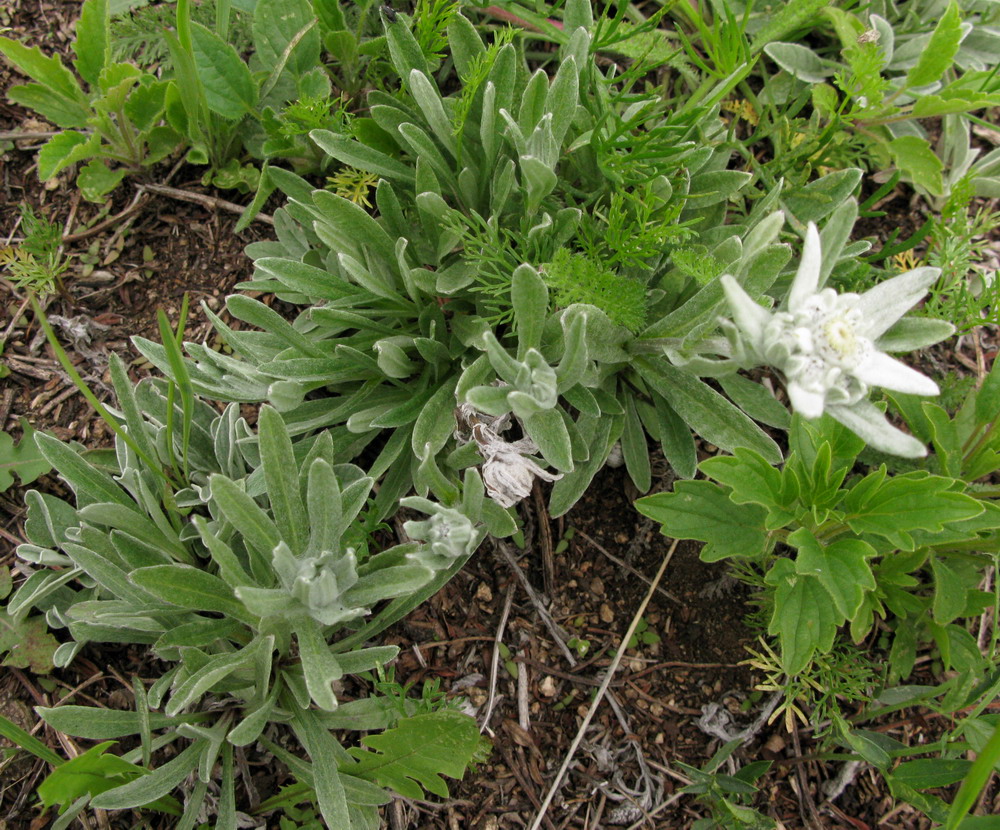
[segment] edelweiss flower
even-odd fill
[[[867,397],[870,386],[919,395],[936,395],[940,390],[932,380],[879,350],[878,339],[924,295],[940,273],[938,268],[920,267],[880,283],[862,294],[838,294],[831,288],[819,290],[821,263],[820,239],[815,224],[809,223],[801,262],[787,297],[787,310],[771,312],[756,303],[730,274],[720,278],[737,328],[737,351],[753,365],[769,364],[783,373],[792,407],[806,418],[817,418],[826,411],[877,449],[905,457],[921,457],[927,450],[918,440],[892,427]]]

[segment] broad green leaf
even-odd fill
[[[835,71],[836,65],[819,57],[811,48],[795,43],[773,42],[764,46],[765,53],[783,69],[799,80],[813,84],[820,84]]]
[[[338,657],[332,653],[318,626],[314,625],[312,619],[307,619],[304,625],[296,629],[296,638],[299,645],[299,653],[307,689],[314,703],[323,710],[332,711],[337,708],[338,702],[331,684],[341,678],[344,672],[338,661]]]
[[[557,469],[566,472],[571,472],[574,468],[570,435],[561,411],[557,407],[532,413],[523,419],[524,430],[535,442],[545,460]]]
[[[284,57],[285,52],[304,28],[315,20],[313,8],[308,0],[257,0],[254,10],[252,27],[255,52],[261,66],[269,71],[279,66]],[[285,63],[286,69],[296,76],[304,74],[318,65],[320,58],[320,32],[314,27],[305,33],[291,49]]]
[[[782,472],[771,464],[758,453],[744,448],[737,448],[732,456],[715,456],[707,459],[699,465],[700,469],[715,480],[731,488],[730,499],[737,504],[757,504],[771,511],[783,513],[793,505],[786,500],[782,483]]]
[[[562,146],[566,134],[576,114],[579,95],[579,70],[575,59],[570,56],[561,62],[546,94],[545,111],[552,114],[552,134],[557,146]]]
[[[939,19],[926,48],[921,51],[917,63],[907,72],[905,87],[921,87],[938,81],[951,65],[958,50],[962,39],[962,18],[956,2],[950,2],[945,12]]]
[[[443,798],[448,798],[448,787],[442,776],[461,779],[479,746],[479,731],[473,718],[451,709],[444,710],[402,719],[395,728],[362,739],[365,748],[352,748],[347,751],[357,759],[357,764],[342,765],[342,772],[376,782],[407,798],[424,798],[424,790]]]
[[[81,77],[93,88],[97,85],[99,76],[109,61],[110,43],[110,18],[108,0],[86,0],[81,7],[80,16],[76,26],[76,36],[73,46],[77,59],[74,64]]]
[[[257,88],[249,69],[234,48],[209,29],[197,23],[191,23],[191,43],[194,61],[209,109],[230,120],[237,120],[257,106]]]
[[[29,48],[17,41],[4,37],[0,37],[0,51],[16,68],[56,94],[72,107],[78,108],[83,117],[80,123],[68,124],[59,126],[84,126],[89,109],[88,99],[74,77],[57,56],[46,57],[37,46]]]
[[[37,793],[44,806],[68,805],[82,796],[93,796],[149,774],[145,769],[107,752],[113,741],[106,741],[91,748],[82,754],[58,766],[37,788]],[[143,806],[177,815],[180,811],[177,801],[172,798],[163,798]]]
[[[942,557],[932,556],[930,560],[934,577],[934,595],[932,609],[935,622],[941,625],[948,625],[965,611],[968,590],[965,582],[960,575],[951,568]]]
[[[788,543],[798,549],[795,567],[796,572],[804,576],[813,576],[820,582],[830,595],[841,619],[853,619],[861,606],[865,592],[876,590],[875,580],[867,560],[877,554],[872,546],[860,539],[839,539],[825,545],[820,543],[808,529],[801,528],[788,536]]]
[[[105,196],[117,187],[124,177],[126,172],[125,168],[117,167],[109,167],[102,159],[93,159],[82,167],[77,177],[76,184],[84,198],[88,201],[99,203],[103,202]]]
[[[64,759],[51,750],[48,746],[0,714],[0,736],[2,736],[20,748],[32,754],[52,766],[57,767],[65,762]]]
[[[39,152],[37,161],[39,179],[46,182],[66,167],[91,156],[98,150],[100,142],[99,137],[93,134],[89,136],[75,130],[65,130],[50,138]]]
[[[22,485],[30,484],[40,476],[50,471],[52,466],[42,454],[35,440],[36,433],[26,421],[22,420],[23,435],[16,446],[12,437],[7,432],[0,432],[0,492],[6,491],[14,482],[13,474],[16,473]]]
[[[677,481],[672,493],[659,493],[639,499],[635,504],[636,510],[662,524],[661,531],[666,537],[697,540],[707,543],[701,552],[701,559],[710,562],[731,557],[756,558],[766,551],[768,536],[764,529],[765,510],[756,504],[735,505],[719,486],[705,481]]]
[[[943,163],[926,139],[913,135],[903,135],[890,140],[886,146],[894,163],[908,179],[935,197],[943,194]]]
[[[976,500],[962,493],[952,491],[953,480],[918,472],[897,476],[879,481],[880,473],[876,471],[855,484],[843,501],[842,507],[846,513],[845,521],[855,533],[875,533],[885,537],[901,548],[911,550],[913,545],[908,530],[942,531],[946,525],[975,517],[983,511],[982,505]]]
[[[420,459],[424,459],[428,453],[435,454],[442,449],[455,429],[455,421],[454,410],[456,405],[455,392],[458,377],[452,376],[441,385],[424,406],[415,422],[411,442],[414,454]]]
[[[657,422],[661,449],[667,461],[679,477],[689,479],[694,477],[697,469],[697,453],[694,436],[686,424],[667,402],[654,391],[652,395]]]
[[[975,416],[978,423],[983,425],[991,423],[1000,416],[1000,361],[994,359],[991,370],[984,380],[977,394],[975,405]]]
[[[271,653],[273,651],[274,635],[263,637],[258,635],[251,643],[238,651],[226,654],[215,654],[199,669],[191,674],[172,690],[171,696],[165,710],[168,715],[174,716],[197,701],[217,684],[237,670],[259,669],[258,659],[269,668]]]
[[[651,486],[651,468],[645,430],[644,430],[637,411],[634,398],[628,394],[625,403],[625,418],[621,442],[623,456],[627,470],[633,482],[638,490],[643,493],[648,492]]]
[[[685,202],[685,211],[694,210],[711,206],[728,199],[752,180],[753,174],[736,170],[720,170],[697,174],[692,177],[690,184],[690,194]]]
[[[750,47],[751,53],[757,53],[768,43],[781,39],[801,28],[812,28],[820,11],[829,4],[829,0],[792,0],[782,4],[765,16],[765,23],[756,33]]]
[[[375,149],[350,138],[325,130],[313,130],[309,137],[326,152],[335,159],[358,169],[373,173],[388,180],[410,184],[414,183],[414,173],[411,167]]]
[[[470,72],[476,66],[476,61],[482,59],[486,54],[486,49],[480,36],[474,25],[460,12],[451,17],[447,28],[449,47],[454,60],[457,73],[463,81],[467,80]]]
[[[589,456],[585,462],[576,464],[573,472],[566,474],[554,484],[550,494],[549,505],[550,515],[555,518],[564,514],[577,502],[591,482],[599,469],[603,466],[614,443],[620,436],[624,426],[624,418],[620,416],[605,416],[597,419],[596,428],[590,433]],[[484,507],[489,507],[489,502]]]
[[[428,76],[417,70],[412,70],[409,76],[410,92],[420,109],[428,126],[433,134],[445,149],[454,155],[455,151],[454,128],[444,109],[441,96]]]
[[[967,773],[949,810],[945,823],[944,830],[958,830],[964,824],[963,820],[976,802],[1000,762],[1000,725],[996,725],[990,738],[980,750],[976,759]]]
[[[231,480],[222,475],[213,475],[209,480],[212,497],[225,517],[254,549],[265,555],[268,561],[273,550],[281,540],[277,527],[271,519],[244,490]]]
[[[784,430],[789,430],[791,417],[787,409],[762,385],[740,375],[733,375],[717,379],[725,392],[737,406],[753,419],[770,426]]]
[[[393,22],[385,22],[386,37],[392,62],[400,78],[408,82],[412,71],[416,70],[429,77],[431,72],[422,49],[412,33],[403,21],[398,19]]]
[[[917,790],[945,787],[964,780],[974,762],[964,759],[930,758],[907,761],[903,762],[892,771],[892,777]]]
[[[344,752],[328,729],[322,726],[315,712],[304,711],[295,714],[293,721],[299,739],[305,746],[315,768],[323,773],[312,777],[319,807],[328,828],[352,829],[346,793],[339,771]]]
[[[791,560],[779,559],[768,573],[765,581],[776,586],[774,611],[768,629],[770,634],[778,636],[781,645],[782,667],[788,675],[795,675],[805,669],[816,650],[827,651],[832,647],[838,624],[837,615],[829,594],[817,578],[796,574]]]
[[[44,433],[35,433],[35,440],[39,449],[45,457],[73,489],[80,505],[103,501],[115,502],[139,513],[140,508],[116,483],[110,476],[85,461],[78,452],[67,444]]]
[[[855,189],[861,181],[862,171],[857,168],[847,168],[832,172],[800,188],[782,194],[781,201],[782,208],[804,224],[810,221],[817,222],[835,211]]]
[[[0,608],[0,655],[4,655],[2,665],[30,669],[35,675],[45,675],[52,671],[54,654],[59,644],[50,633],[44,616],[12,616],[4,609]]]
[[[547,317],[549,299],[547,287],[535,267],[524,264],[515,269],[511,279],[511,297],[518,337],[518,358],[522,360],[527,349],[538,349],[541,344],[542,331]]]

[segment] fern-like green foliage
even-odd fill
[[[709,253],[705,246],[693,246],[676,249],[672,252],[671,256],[674,266],[686,276],[695,279],[699,285],[705,285],[723,273],[725,266]]]
[[[603,310],[612,321],[636,333],[644,327],[646,316],[646,286],[638,280],[616,274],[581,254],[562,248],[557,251],[553,260],[542,268],[543,277],[548,286],[554,290],[556,303],[561,306],[568,306],[575,303],[584,303],[593,305]]]
[[[172,66],[171,60],[164,33],[176,27],[176,7],[174,3],[158,5],[143,5],[111,20],[111,48],[113,61],[134,61],[141,66],[148,67],[157,64],[166,67]],[[251,24],[252,16],[234,9],[231,13],[229,30],[227,39],[241,55],[252,46]],[[190,4],[191,20],[209,27],[214,27],[216,14],[216,0],[196,0]]]
[[[60,249],[62,241],[62,227],[40,215],[36,215],[29,204],[23,202],[20,206],[23,241],[16,247],[0,247],[0,268],[16,287],[43,295],[62,289],[61,275],[69,265],[63,258]]]
[[[892,84],[881,74],[886,62],[884,53],[874,41],[856,43],[844,50],[843,56],[850,68],[849,72],[841,71],[835,74],[835,81],[838,87],[853,98],[855,107],[859,111],[879,109],[887,91]]]
[[[457,145],[461,149],[463,133],[477,95],[489,76],[500,50],[514,39],[515,30],[509,26],[496,32],[492,44],[488,46],[484,53],[475,58],[464,74],[460,75],[462,86],[455,110],[454,131],[458,140]]]
[[[448,49],[447,26],[458,10],[460,4],[454,0],[416,0],[414,11],[414,34],[423,54],[431,59],[438,61],[443,59]]]
[[[406,798],[424,798],[424,790],[444,798],[449,797],[448,787],[442,775],[457,779],[464,775],[466,767],[480,756],[482,741],[475,720],[455,710],[445,709],[401,720],[396,728],[361,739],[366,748],[352,748],[347,751],[359,762],[340,770],[392,789]]]

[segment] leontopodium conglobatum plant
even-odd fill
[[[926,448],[915,438],[893,427],[867,396],[874,385],[898,392],[920,395],[938,395],[937,383],[885,353],[880,338],[924,296],[941,272],[937,268],[919,267],[880,283],[862,294],[838,293],[831,288],[820,288],[822,257],[820,237],[815,224],[809,222],[801,260],[783,308],[770,312],[753,300],[730,274],[721,278],[733,321],[722,321],[733,343],[734,357],[745,367],[768,365],[782,372],[793,409],[809,419],[828,413],[879,450],[906,457],[925,456]]]
[[[67,704],[38,711],[59,732],[102,743],[92,753],[100,755],[122,736],[133,735],[142,748],[123,758],[111,753],[104,762],[123,772],[113,782],[77,791],[63,802],[59,784],[79,769],[59,767],[39,792],[71,819],[85,810],[163,809],[178,817],[173,826],[193,826],[198,815],[214,815],[214,827],[234,827],[241,794],[235,758],[265,749],[287,764],[328,828],[372,830],[380,826],[379,807],[399,795],[448,794],[442,774],[459,779],[481,743],[475,720],[448,707],[425,713],[399,695],[367,694],[348,677],[379,670],[396,658],[398,648],[377,636],[439,590],[465,564],[487,533],[480,519],[486,491],[478,471],[470,469],[441,498],[403,498],[400,505],[421,514],[404,523],[401,543],[383,547],[374,534],[373,478],[355,465],[341,462],[330,430],[313,431],[293,446],[290,426],[274,408],[261,406],[254,431],[233,403],[221,413],[197,397],[150,378],[133,388],[122,360],[112,354],[109,369],[120,407],[114,452],[94,464],[93,455],[48,435],[38,447],[76,496],[74,501],[31,490],[27,495],[26,542],[17,549],[26,578],[6,603],[11,614],[44,613],[51,626],[67,629],[53,662],[66,667],[88,642],[125,650],[142,646],[154,680],[134,679],[135,712]],[[186,805],[169,795],[178,785],[185,789]],[[360,741],[340,730],[371,733]],[[180,360],[179,348],[167,338],[174,360]]]

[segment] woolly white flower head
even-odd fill
[[[792,407],[808,419],[828,413],[878,449],[905,457],[925,456],[926,448],[916,439],[892,427],[877,408],[866,399],[872,385],[916,395],[938,395],[936,383],[880,350],[877,340],[919,300],[939,276],[939,268],[919,267],[881,283],[862,294],[837,294],[832,288],[819,289],[822,260],[820,240],[815,224],[809,223],[801,262],[791,286],[785,309],[771,312],[756,303],[730,274],[720,278],[736,325],[737,351],[751,364],[773,366],[784,374]]]

